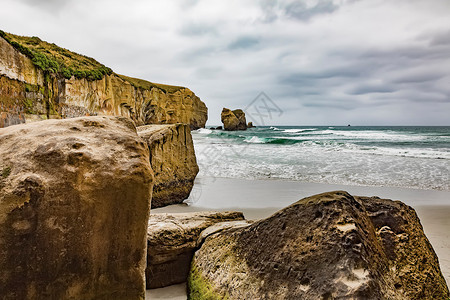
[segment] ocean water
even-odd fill
[[[402,187],[432,190],[450,190],[450,127],[350,127],[316,126],[312,127],[298,126],[267,126],[232,132],[219,130],[203,129],[192,131],[201,177],[214,177],[260,179],[286,179],[304,182],[372,186]]]

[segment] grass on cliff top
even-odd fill
[[[155,87],[163,90],[169,93],[174,93],[185,87],[177,86],[167,85],[155,83],[150,82],[145,80],[139,79],[117,74],[119,77],[126,81],[130,83],[137,88],[140,88],[150,90],[150,89]]]
[[[30,37],[20,36],[4,32],[0,30],[0,37],[3,38],[17,50],[31,59],[34,65],[46,72],[54,74],[60,74],[69,80],[73,76],[79,79],[84,78],[91,80],[100,80],[106,75],[112,74],[112,70],[92,58],[75,53],[51,43],[43,41],[37,37]]]

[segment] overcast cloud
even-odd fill
[[[152,81],[190,87],[209,107],[209,125],[220,124],[221,107],[244,108],[263,90],[283,110],[283,114],[267,123],[282,125],[450,125],[450,0],[309,0],[305,1],[241,0],[171,0],[159,1],[137,0],[124,1],[108,0],[0,0],[0,29],[16,34],[35,36],[69,49],[95,58],[119,73]]]

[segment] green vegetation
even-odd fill
[[[96,61],[95,59],[81,55],[47,42],[43,41],[37,37],[24,37],[4,32],[0,30],[0,37],[3,38],[16,49],[31,59],[34,65],[35,65],[47,73],[60,74],[69,80],[73,75],[78,79],[85,78],[90,81],[103,79],[102,78],[106,75],[112,74],[112,70]]]
[[[2,177],[6,179],[11,173],[11,169],[12,171],[11,167],[7,167],[3,169],[1,175]]]
[[[192,264],[188,279],[188,299],[203,300],[227,300],[230,298],[226,295],[221,295],[216,292],[211,284],[204,279],[198,270],[194,263]]]
[[[39,92],[40,89],[39,85],[35,85],[26,83],[25,86],[25,91],[28,92]]]
[[[34,65],[41,69],[47,74],[58,74],[68,79],[73,76],[78,79],[85,78],[90,81],[102,79],[106,75],[110,75],[114,72],[109,68],[98,62],[94,59],[86,56],[75,53],[51,43],[46,42],[37,37],[27,37],[11,34],[0,30],[0,37],[4,38],[11,45],[20,52],[31,59]],[[174,93],[185,87],[161,84],[155,83],[122,75],[118,75],[124,80],[128,82],[137,88],[141,88],[149,90],[155,87],[169,93]]]
[[[169,93],[174,93],[182,89],[184,89],[184,87],[167,85],[154,83],[144,80],[130,77],[122,75],[117,74],[119,77],[133,85],[134,87],[139,88],[150,90],[150,89],[155,87]]]

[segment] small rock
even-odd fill
[[[192,257],[200,241],[209,235],[219,231],[225,227],[240,226],[244,226],[250,224],[244,218],[242,212],[197,212],[193,213],[151,214],[148,227],[148,247],[146,276],[147,284],[147,288],[159,288],[174,284],[186,282]],[[223,227],[215,227],[207,233],[202,233],[215,224],[221,224],[224,223]]]

